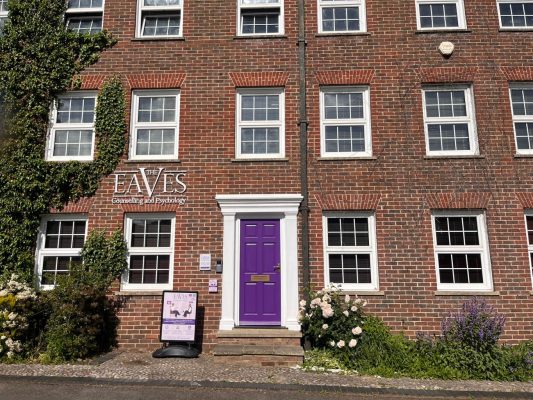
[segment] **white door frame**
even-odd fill
[[[281,283],[281,324],[290,330],[299,331],[298,312],[299,297],[298,278],[298,229],[297,218],[299,206],[303,198],[300,194],[270,194],[266,195],[219,195],[215,197],[220,207],[224,220],[223,249],[222,298],[222,311],[219,330],[232,330],[239,322],[239,233],[240,219],[253,218],[267,218],[280,219]]]

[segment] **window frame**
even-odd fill
[[[449,31],[466,30],[467,28],[466,14],[463,0],[415,0],[416,15],[417,31]],[[455,4],[457,9],[458,27],[435,27],[425,28],[421,26],[420,4],[421,6],[427,4]]]
[[[98,104],[98,92],[89,90],[90,91],[81,90],[83,91],[70,91],[59,95],[55,98],[50,111],[49,125],[45,158],[46,161],[62,162],[75,161],[94,161],[96,137],[95,125],[96,119],[96,112]],[[90,156],[54,156],[54,148],[57,130],[92,130],[92,135],[91,152]],[[80,96],[84,98],[89,98],[93,97],[95,99],[94,116],[94,120],[92,124],[84,123],[65,123],[59,124],[57,123],[58,101],[63,98],[75,98]]]
[[[323,0],[317,0],[317,13],[318,33],[322,35],[340,35],[344,34],[365,33],[367,32],[366,12],[366,0],[338,0],[334,2],[327,2]],[[333,31],[324,31],[322,21],[322,9],[325,8],[350,7],[354,7],[354,6],[359,8],[359,30]]]
[[[371,119],[371,107],[370,86],[361,85],[359,86],[324,86],[320,87],[320,121],[321,143],[321,158],[367,158],[372,157],[372,142]],[[337,152],[335,153],[326,151],[326,127],[331,125],[339,126],[344,125],[362,125],[364,128],[364,134],[365,151],[361,152]],[[363,93],[363,106],[364,118],[360,119],[336,119],[326,120],[325,115],[325,93]]]
[[[326,287],[332,284],[344,291],[371,292],[379,291],[379,273],[377,247],[376,222],[375,211],[343,211],[341,212],[324,212],[322,216],[323,252],[324,272],[324,285]],[[370,264],[371,283],[331,283],[329,273],[329,256],[331,253],[338,254],[370,254]],[[368,222],[369,236],[369,246],[328,246],[328,218],[367,218]]]
[[[472,85],[458,84],[448,84],[446,85],[424,85],[422,88],[422,102],[423,110],[424,130],[426,145],[426,156],[430,157],[462,156],[474,156],[479,155],[479,147],[477,133],[476,116]],[[444,150],[430,151],[428,125],[431,124],[453,124],[455,123],[464,123],[468,124],[469,134],[469,140],[470,150]],[[427,117],[427,111],[425,95],[426,91],[456,91],[463,90],[465,95],[465,100],[467,116],[463,117]]]
[[[526,31],[533,30],[533,25],[531,26],[503,26],[502,23],[502,17],[501,15],[500,4],[523,3],[533,3],[533,0],[524,0],[520,1],[506,0],[496,0],[496,5],[498,17],[499,27],[500,30],[511,31]]]
[[[529,239],[529,232],[527,222],[527,218],[533,218],[533,209],[530,209],[525,211],[524,216],[525,223],[526,241],[528,253],[528,261],[530,269],[531,283],[533,288],[533,240],[530,244]]]
[[[237,0],[237,37],[258,37],[281,36],[285,34],[284,13],[284,0],[277,0],[277,3],[253,4],[243,4],[243,0]],[[265,10],[270,9],[274,10],[279,9],[279,15],[278,24],[279,28],[277,33],[243,33],[243,19],[242,10]]]
[[[493,284],[489,241],[485,213],[484,211],[458,210],[439,210],[431,212],[431,223],[433,243],[433,250],[437,287],[437,291],[478,292],[485,292],[493,290]],[[482,271],[483,283],[441,283],[438,256],[440,253],[447,254],[480,254],[482,266]],[[476,217],[478,233],[479,245],[475,246],[471,245],[437,245],[436,228],[435,218],[440,217],[472,217]]]
[[[0,36],[4,34],[2,33],[3,29],[3,25],[4,26],[6,21],[8,18],[9,12],[7,9],[7,2],[5,3],[6,9],[5,11],[0,11],[0,20],[4,19],[4,24],[0,25]]]
[[[54,221],[85,221],[85,236],[84,243],[86,243],[88,234],[88,228],[89,222],[86,214],[50,214],[42,216],[38,232],[35,257],[35,274],[37,278],[37,286],[39,290],[51,290],[55,288],[55,285],[45,285],[41,284],[44,264],[44,257],[48,256],[55,257],[76,257],[81,255],[82,248],[72,248],[60,249],[62,248],[48,249],[45,248],[47,223]]]
[[[67,8],[65,12],[65,23],[68,28],[69,20],[72,17],[76,17],[81,18],[89,16],[89,17],[97,15],[101,17],[102,23],[102,27],[101,31],[105,30],[104,29],[104,18],[105,0],[102,0],[102,7],[87,8]],[[66,6],[68,7],[68,2]]]
[[[175,233],[176,225],[176,213],[126,213],[124,223],[124,234],[127,247],[127,267],[121,277],[121,291],[152,291],[173,290],[173,285],[175,246],[176,237]],[[169,255],[169,282],[164,284],[152,283],[148,284],[140,283],[133,284],[128,282],[128,276],[130,269],[131,255]],[[135,248],[131,246],[132,232],[132,222],[137,219],[162,220],[167,219],[171,220],[170,247],[141,247]]]
[[[136,21],[135,38],[140,39],[151,40],[178,39],[183,38],[184,10],[186,0],[180,0],[180,5],[166,6],[144,6],[144,0],[137,0]],[[143,36],[143,31],[144,21],[143,14],[146,13],[153,13],[150,15],[161,17],[168,16],[174,12],[179,12],[180,18],[180,23],[178,35]]]
[[[516,129],[516,123],[529,123],[533,125],[533,115],[515,116],[513,107],[512,94],[512,90],[533,90],[533,82],[524,82],[522,83],[511,83],[509,86],[509,98],[511,110],[512,119],[513,123],[513,130],[514,138],[516,153],[522,155],[533,155],[533,147],[529,149],[518,149],[518,139]]]
[[[260,88],[237,88],[236,93],[235,140],[235,159],[251,159],[260,160],[283,159],[285,156],[285,88],[281,87],[277,87],[267,88],[262,87]],[[279,152],[275,154],[242,154],[241,132],[242,128],[248,128],[246,127],[257,128],[263,127],[268,128],[279,128]],[[241,108],[243,95],[271,95],[273,94],[278,95],[279,109],[279,121],[242,121],[242,115]]]
[[[144,89],[142,90],[133,90],[132,95],[131,107],[130,130],[129,160],[170,160],[177,161],[179,156],[180,111],[181,105],[181,90],[177,89]],[[155,155],[136,155],[137,133],[138,129],[158,129],[156,128],[164,129],[175,128],[175,141],[173,154]],[[175,122],[137,122],[139,109],[139,97],[170,97],[174,96],[176,101]]]

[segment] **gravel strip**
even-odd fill
[[[331,373],[306,372],[299,369],[290,368],[241,366],[215,362],[211,355],[202,355],[197,359],[153,359],[150,353],[117,352],[90,364],[43,365],[37,364],[0,364],[0,375],[11,376],[34,376],[81,377],[144,381],[154,380],[200,381],[246,383],[313,385],[341,387],[357,387],[375,389],[437,390],[471,392],[517,392],[533,394],[533,381],[525,382],[454,381],[402,378],[395,379],[370,376],[362,376]]]

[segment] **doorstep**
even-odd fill
[[[245,365],[278,366],[293,366],[303,364],[304,353],[301,343],[302,336],[300,332],[290,330],[283,328],[236,328],[228,331],[218,331],[217,338],[218,343],[214,347],[212,353],[216,362],[222,362],[230,364]]]

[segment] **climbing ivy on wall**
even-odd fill
[[[76,86],[77,77],[82,70],[96,62],[102,52],[114,45],[116,41],[106,32],[91,35],[75,33],[67,29],[64,22],[66,0],[8,0],[9,18],[0,37],[0,92],[3,96],[8,117],[5,138],[0,144],[0,273],[16,271],[30,280],[34,267],[34,248],[41,215],[47,213],[52,208],[61,208],[68,202],[93,195],[97,189],[100,179],[114,170],[124,150],[125,142],[125,109],[123,89],[119,79],[114,78],[105,83],[98,96],[95,125],[97,145],[94,162],[48,162],[44,160],[46,140],[51,106],[57,95]]]

